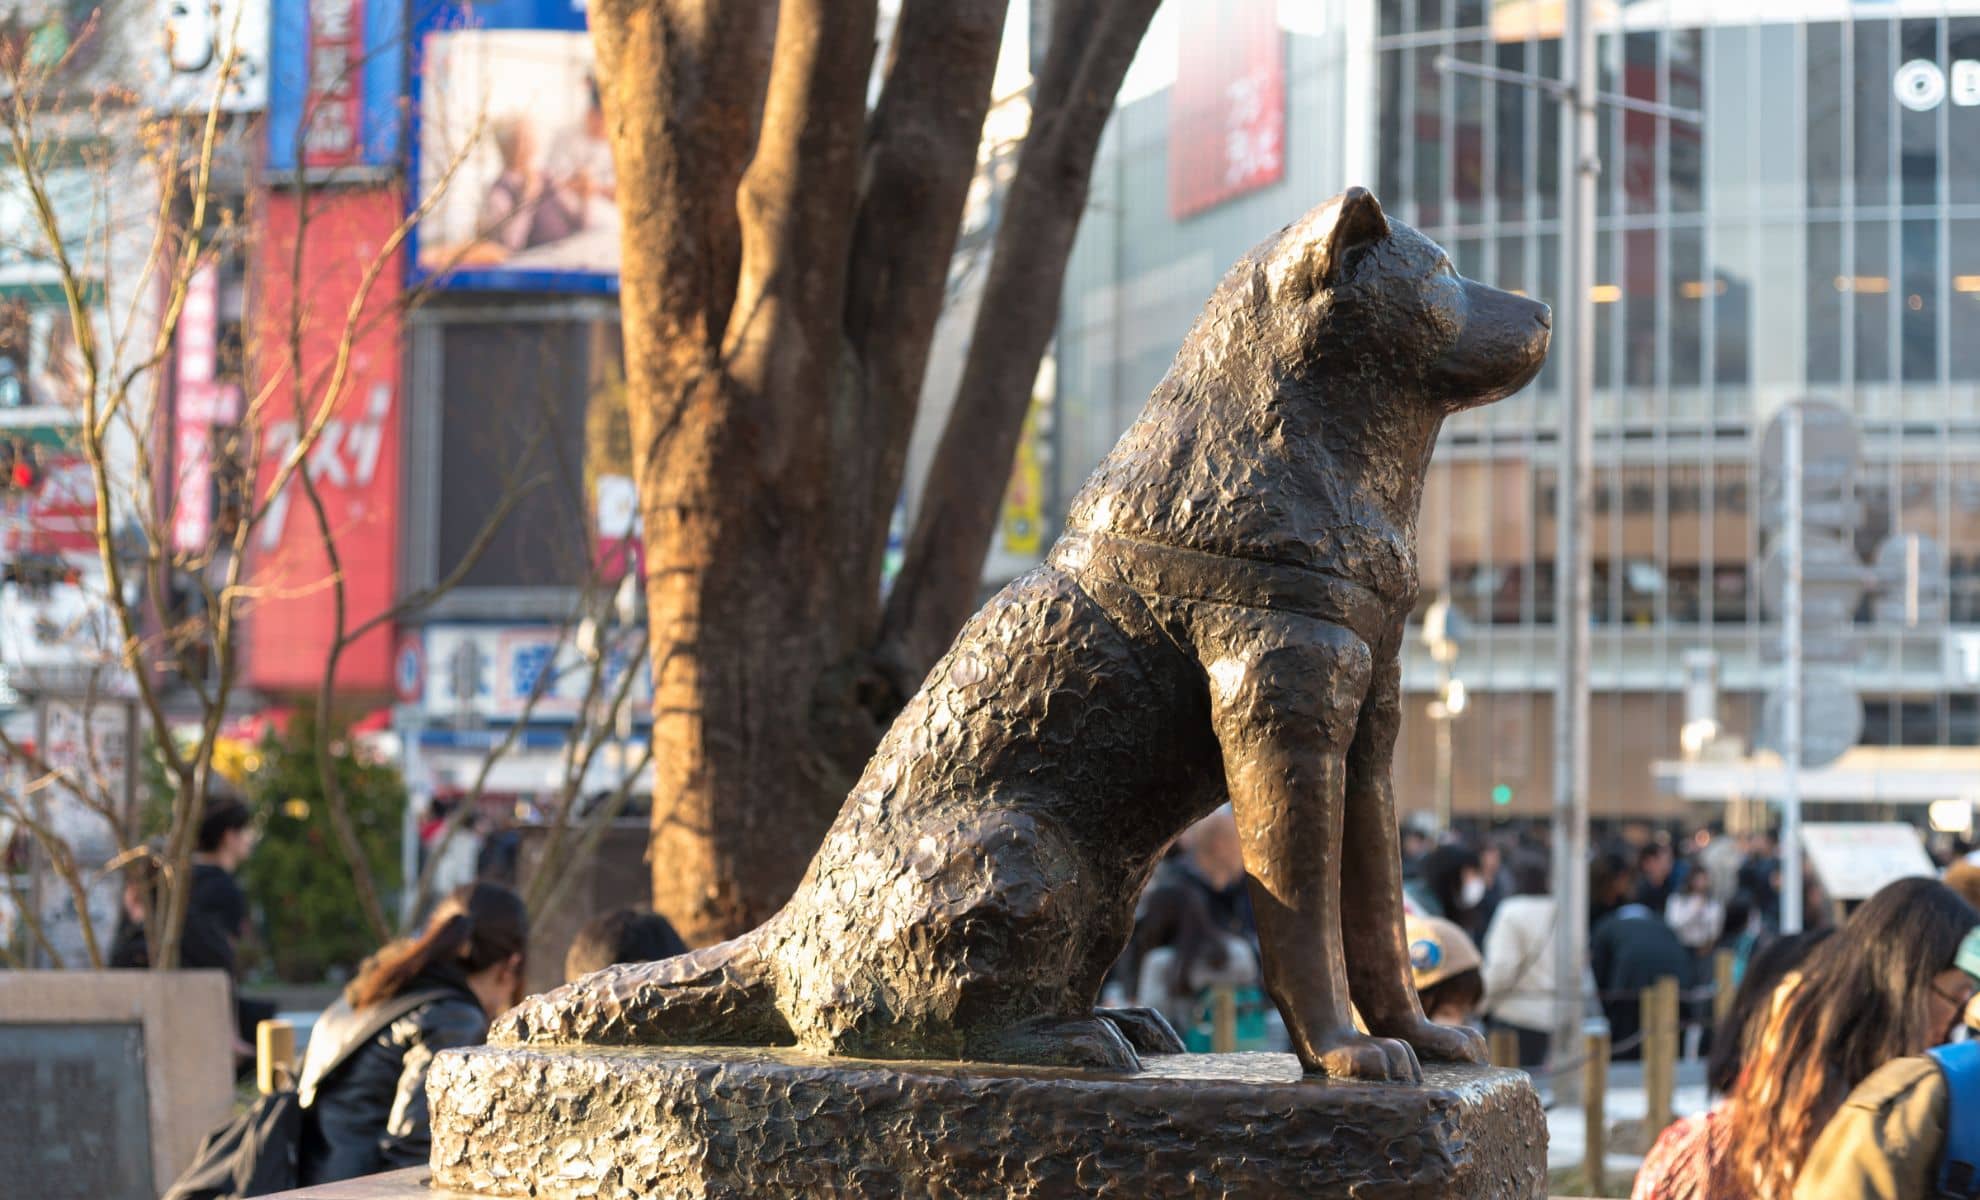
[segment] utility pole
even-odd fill
[[[1537,89],[1562,103],[1563,248],[1566,297],[1555,309],[1566,318],[1565,388],[1556,502],[1556,632],[1561,671],[1554,699],[1553,891],[1557,902],[1555,1012],[1552,1051],[1557,1060],[1575,1055],[1581,1046],[1584,1008],[1582,985],[1588,938],[1590,565],[1587,531],[1592,499],[1592,397],[1595,373],[1594,271],[1596,259],[1596,188],[1601,173],[1597,120],[1600,109],[1610,107],[1701,126],[1702,112],[1597,90],[1596,38],[1590,0],[1565,0],[1563,79],[1558,80],[1442,57],[1435,64],[1441,71]],[[1567,1099],[1579,1083],[1571,1072],[1556,1080],[1556,1099]]]
[[[1802,864],[1800,771],[1803,755],[1803,719],[1804,447],[1804,412],[1800,406],[1790,406],[1784,428],[1784,453],[1786,577],[1784,592],[1782,642],[1785,680],[1781,727],[1782,797],[1780,844],[1783,883],[1780,910],[1780,929],[1786,935],[1802,930],[1804,889]]]
[[[1556,900],[1553,1058],[1558,1062],[1578,1051],[1585,1012],[1582,984],[1588,942],[1589,760],[1591,566],[1587,536],[1588,513],[1592,505],[1592,396],[1595,372],[1595,324],[1592,295],[1596,257],[1596,189],[1599,177],[1596,42],[1590,0],[1566,0],[1563,59],[1569,93],[1562,110],[1564,257],[1568,266],[1565,392],[1556,496],[1556,628],[1561,674],[1554,701],[1553,891]]]

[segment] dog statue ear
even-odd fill
[[[1296,252],[1267,268],[1272,294],[1281,301],[1296,302],[1334,284],[1349,252],[1387,237],[1391,230],[1375,196],[1363,187],[1353,187],[1313,212],[1296,227],[1293,234],[1298,240]]]
[[[1376,197],[1366,189],[1358,186],[1348,189],[1340,198],[1334,224],[1322,239],[1320,286],[1329,286],[1334,282],[1340,267],[1351,250],[1389,237],[1390,228]]]

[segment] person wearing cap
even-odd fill
[[[1933,979],[1927,1002],[1932,1022],[1941,1022],[1943,1044],[1924,1054],[1893,1059],[1869,1075],[1850,1094],[1817,1139],[1794,1185],[1793,1200],[1829,1200],[1839,1197],[1915,1200],[1980,1196],[1980,1080],[1980,1041],[1970,1040],[1969,1031],[1980,1028],[1980,928],[1973,929],[1961,941],[1952,966]]]
[[[1410,914],[1406,918],[1406,937],[1414,982],[1424,1014],[1435,1023],[1454,1026],[1470,1024],[1484,993],[1479,950],[1462,928],[1448,919]]]

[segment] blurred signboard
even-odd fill
[[[1811,865],[1831,900],[1852,901],[1866,899],[1889,883],[1909,877],[1936,877],[1937,871],[1924,848],[1918,828],[1908,823],[1823,822],[1804,824],[1802,841]]]
[[[8,475],[0,491],[0,561],[10,561],[20,555],[93,555],[97,551],[95,475],[77,444],[77,431],[55,425],[0,426],[0,462]]]
[[[379,277],[351,340],[348,376],[304,465],[322,497],[344,584],[347,629],[388,609],[396,600],[400,533],[400,282],[396,261]],[[318,521],[294,481],[274,496],[249,542],[250,570],[260,596],[249,613],[247,674],[250,685],[276,692],[313,691],[320,682],[337,629],[333,570]],[[400,220],[398,195],[390,188],[323,190],[312,195],[300,277],[313,294],[336,300],[309,304],[302,342],[305,406],[310,411],[332,399],[322,394],[328,369],[345,339],[344,313],[360,277]],[[255,493],[265,498],[277,465],[294,449],[298,432],[286,326],[298,297],[292,262],[301,219],[297,194],[278,191],[265,196],[255,284],[260,331],[255,386],[274,397]],[[382,624],[344,652],[338,675],[340,688],[387,694],[394,686],[393,630]]]
[[[436,278],[445,288],[467,290],[615,292],[621,255],[614,164],[607,139],[583,5],[567,0],[497,0],[484,4],[439,3],[416,16],[413,97],[418,132],[413,149],[414,204],[432,202],[411,240],[417,279]]]
[[[593,672],[570,631],[551,624],[495,625],[449,623],[428,625],[424,632],[424,682],[418,704],[429,720],[504,723],[518,720],[571,721],[581,716]],[[627,703],[636,717],[651,710],[651,681],[634,635],[620,634],[612,638],[595,700],[608,704],[628,669],[640,672],[629,687]]]
[[[349,167],[396,165],[400,146],[406,6],[393,0],[271,0],[267,97],[268,168],[276,173]]]
[[[167,69],[164,82],[165,105],[174,112],[205,113],[217,104],[221,111],[231,113],[260,112],[268,99],[269,9],[265,3],[230,0],[158,0],[163,28],[162,48]]]
[[[1276,0],[1191,0],[1182,11],[1178,70],[1171,98],[1169,133],[1169,184],[1171,217],[1179,220],[1282,180],[1285,167],[1286,101],[1285,49]]]
[[[207,548],[214,529],[214,426],[237,420],[241,397],[239,387],[218,379],[219,289],[217,268],[210,265],[197,270],[189,280],[174,336],[173,445],[172,536],[174,550],[197,555]]]

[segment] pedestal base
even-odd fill
[[[1544,1196],[1546,1128],[1540,1106],[1525,1074],[1490,1068],[1430,1067],[1423,1086],[1305,1080],[1291,1054],[1150,1056],[1142,1074],[831,1059],[780,1051],[703,1048],[613,1050],[483,1048],[441,1054],[431,1072],[434,1187],[487,1195],[596,1200],[624,1197],[760,1200],[790,1198],[927,1196],[1039,1200],[1086,1196],[1149,1200],[1214,1197],[1403,1198],[1478,1200]]]

